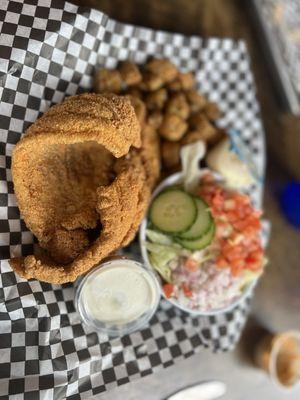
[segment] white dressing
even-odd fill
[[[82,289],[81,300],[89,317],[106,324],[113,324],[120,325],[127,324],[136,320],[154,307],[157,300],[157,287],[153,278],[148,272],[134,261],[123,259],[113,261],[98,269],[92,277],[86,281]]]

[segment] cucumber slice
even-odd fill
[[[213,221],[210,228],[208,232],[204,234],[201,238],[194,240],[186,240],[178,238],[176,238],[176,241],[183,247],[189,250],[199,250],[203,249],[209,245],[212,241],[214,237],[215,231],[215,225]]]
[[[196,219],[197,215],[197,209],[196,204],[192,196],[185,192],[176,188],[177,189],[169,189],[159,194],[152,203],[149,215],[151,221],[156,228],[165,233],[176,234],[186,231],[192,226]]]
[[[213,221],[212,216],[207,203],[200,198],[196,197],[195,196],[195,200],[197,208],[197,217],[193,225],[186,231],[178,235],[182,239],[194,240],[199,238],[203,236],[210,228]]]

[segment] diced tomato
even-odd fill
[[[173,296],[174,292],[174,285],[169,283],[165,284],[164,283],[163,290],[167,298],[169,298]]]
[[[245,260],[245,262],[251,264],[252,262],[252,264],[257,262],[257,258],[250,255],[251,256],[248,256]]]
[[[226,217],[230,223],[235,223],[233,222],[239,221],[239,217],[235,211],[230,211],[226,213]]]
[[[228,199],[224,201],[224,206],[223,206],[225,211],[229,211],[234,210],[236,206],[236,202],[232,199]]]
[[[243,248],[240,246],[233,246],[228,250],[226,251],[225,255],[227,259],[231,262],[234,260],[238,260],[241,259],[243,251]]]
[[[237,220],[232,222],[233,225],[235,229],[236,229],[241,232],[248,226],[246,225],[248,225],[246,220],[241,220],[237,219]]]
[[[185,284],[183,284],[182,287],[184,293],[186,297],[192,297],[193,293],[191,289]]]
[[[219,212],[223,209],[224,197],[222,192],[217,190],[213,197],[211,201],[212,207],[216,209],[217,212]]]
[[[191,258],[189,258],[185,261],[184,266],[185,268],[190,271],[193,272],[197,271],[198,267],[198,263],[194,260]]]
[[[234,276],[238,275],[240,271],[241,272],[245,267],[245,264],[243,260],[241,259],[235,259],[237,260],[233,260],[230,265],[231,269],[232,272]]]
[[[215,250],[217,250],[221,253],[216,258],[216,266],[219,268],[230,268],[231,272],[234,276],[238,275],[243,269],[247,268],[254,271],[260,269],[262,265],[263,255],[263,251],[259,234],[261,227],[261,223],[260,218],[263,212],[253,209],[249,196],[236,192],[227,190],[216,183],[214,178],[211,174],[207,174],[202,178],[199,193],[209,205],[216,224],[216,233],[213,245]],[[194,270],[194,263],[190,264],[188,259],[185,267],[189,270]]]
[[[238,207],[236,210],[236,214],[238,218],[243,220],[244,219],[245,219],[247,214],[246,213],[244,207]]]
[[[216,259],[216,263],[217,267],[222,268],[226,268],[228,267],[228,263],[224,257],[220,256]]]

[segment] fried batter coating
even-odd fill
[[[180,142],[175,142],[163,141],[161,146],[162,160],[164,167],[168,169],[178,166],[180,163],[180,149],[181,147]]]
[[[146,64],[145,68],[153,74],[154,74],[160,77],[163,83],[167,83],[172,81],[177,77],[178,73],[178,71],[175,65],[170,61],[166,59],[158,59],[154,58],[150,60]]]
[[[148,110],[163,109],[164,105],[167,100],[168,96],[167,90],[163,88],[162,88],[152,92],[151,92],[146,96],[145,101]]]
[[[177,141],[181,139],[186,131],[188,126],[186,122],[181,118],[177,115],[173,114],[166,114],[163,119],[162,123],[159,129],[159,132],[162,137],[170,141]]]
[[[140,88],[144,91],[153,91],[157,90],[162,87],[164,82],[163,81],[160,76],[157,75],[147,71],[143,73],[143,77],[142,81],[139,85]]]
[[[101,234],[93,243],[68,265],[64,266],[56,262],[46,254],[42,254],[16,258],[10,260],[11,265],[19,275],[27,279],[34,278],[53,283],[59,283],[72,282],[80,275],[86,272],[122,245],[123,241],[128,240],[128,235],[135,221],[140,201],[140,194],[143,189],[145,181],[144,169],[141,164],[134,163],[128,168],[121,171],[111,185],[101,187],[97,189],[97,211],[100,217],[102,228]]]
[[[146,107],[143,101],[138,98],[131,95],[128,95],[128,96],[136,114],[136,115],[141,127],[143,126],[145,121],[146,115]]]
[[[112,92],[115,93],[119,93],[121,89],[122,83],[120,72],[116,70],[112,70],[103,68],[96,73],[94,77],[94,89],[95,93],[108,93]]]
[[[160,126],[163,120],[163,113],[158,110],[152,111],[154,112],[149,113],[147,120],[148,124],[152,126],[153,128],[158,129]]]
[[[147,140],[143,142],[147,149],[137,151],[133,150],[123,159],[118,160],[116,167],[117,171],[125,170],[134,166],[138,168],[143,168],[145,173],[142,188],[139,192],[137,202],[136,213],[135,218],[129,230],[123,240],[121,246],[126,246],[133,240],[149,204],[151,196],[151,185],[154,185],[153,176],[148,175],[151,170],[157,177],[158,173],[156,169],[160,167],[159,160],[155,163],[152,158],[155,149],[154,145],[153,138],[149,141],[149,133],[146,125],[146,134]],[[144,152],[141,156],[140,152]]]
[[[202,134],[202,136],[203,140],[207,141],[215,136],[216,132],[217,129],[210,122],[207,118],[202,112],[198,112],[191,117],[189,122],[192,129],[194,129]]]
[[[140,150],[138,150],[143,164],[145,169],[146,177],[147,184],[150,189],[153,189],[159,178],[160,174],[161,165],[160,154],[160,140],[157,132],[151,125],[147,124],[143,128],[141,132],[142,140],[142,145]]]
[[[196,85],[195,78],[194,74],[191,72],[187,72],[183,73],[179,73],[178,78],[181,84],[181,86],[182,90],[186,91],[187,90],[192,90],[195,86]]]
[[[127,87],[125,94],[127,94],[134,97],[139,99],[141,100],[143,99],[143,95],[141,90],[139,88],[135,87],[129,87],[128,89]]]
[[[181,93],[175,93],[168,101],[166,107],[166,112],[170,114],[174,114],[185,120],[189,117],[190,113],[190,109],[189,105],[186,100],[186,97]]]
[[[50,256],[58,263],[67,264],[74,260],[83,250],[87,248],[89,244],[88,235],[86,231],[82,229],[69,230],[61,229],[56,229],[50,241],[46,243],[39,242],[40,246],[49,252]]]
[[[142,76],[137,65],[132,62],[128,61],[124,61],[120,64],[119,69],[119,71],[122,79],[124,83],[128,86],[136,85],[141,82],[142,78]]]
[[[105,96],[89,94],[71,97],[60,105],[53,107],[29,129],[23,138],[14,149],[12,170],[18,204],[27,225],[38,239],[44,251],[32,256],[17,258],[10,261],[11,265],[24,278],[35,278],[54,283],[61,283],[75,280],[77,276],[87,271],[133,236],[144,212],[151,193],[145,187],[148,178],[146,171],[146,159],[141,150],[130,150],[136,154],[136,162],[124,158],[117,162],[116,157],[126,156],[131,145],[141,144],[140,129],[135,113],[128,99],[110,95]],[[94,228],[100,224],[102,228],[99,236],[94,242],[89,239],[89,228]]]
[[[191,90],[186,92],[186,96],[190,106],[191,113],[194,113],[199,111],[205,107],[206,101],[205,97],[203,96],[195,90]]]
[[[168,84],[168,89],[171,91],[183,91],[192,90],[195,86],[195,78],[193,73],[191,72],[187,72],[185,73],[179,72],[177,78],[173,81]]]
[[[210,121],[214,121],[220,118],[222,114],[217,104],[213,102],[209,102],[204,106],[203,111],[204,113]]]

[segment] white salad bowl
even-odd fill
[[[207,311],[196,311],[180,304],[175,300],[171,298],[166,297],[162,287],[162,279],[151,264],[145,244],[146,240],[146,231],[148,223],[148,219],[149,218],[145,217],[141,224],[139,232],[139,240],[142,257],[146,267],[152,268],[156,273],[157,276],[159,276],[159,280],[161,291],[162,296],[169,302],[176,307],[183,311],[196,316],[212,316],[224,313],[230,311],[237,306],[247,298],[252,292],[257,284],[258,278],[257,278],[247,285],[240,296],[240,297],[233,301],[232,303],[225,307],[211,310]],[[152,195],[152,200],[163,190],[167,187],[178,184],[182,183],[183,179],[183,174],[181,171],[170,176],[160,183],[155,190]],[[221,176],[210,171],[217,179],[221,180]],[[203,173],[207,172],[207,169],[203,169]]]

